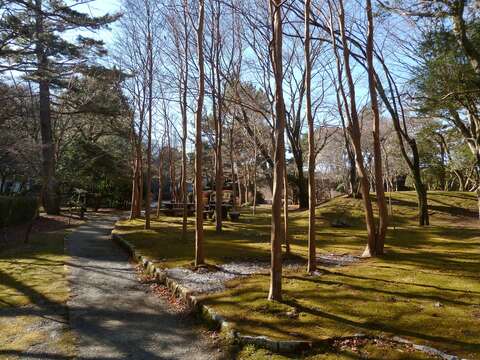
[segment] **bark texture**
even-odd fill
[[[272,211],[271,240],[271,278],[268,299],[279,301],[282,299],[282,261],[281,244],[283,243],[284,233],[281,220],[282,200],[283,183],[285,160],[285,146],[284,139],[286,115],[283,94],[283,77],[282,54],[282,12],[281,8],[282,4],[282,0],[270,0],[270,11],[273,41],[271,43],[270,55],[275,79],[275,113],[274,136],[275,140],[274,161],[273,188]]]
[[[202,152],[203,148],[202,139],[202,114],[205,89],[205,78],[203,45],[204,29],[204,0],[199,0],[199,14],[198,23],[196,31],[197,35],[197,49],[199,76],[199,85],[197,103],[195,115],[195,201],[196,220],[195,229],[195,266],[203,265],[205,261],[204,256],[203,209],[204,211],[203,200],[202,162]]]

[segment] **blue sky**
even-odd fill
[[[75,9],[79,11],[91,14],[92,16],[96,16],[103,15],[107,13],[113,14],[119,11],[121,7],[121,0],[95,0],[85,4],[79,4],[75,6]],[[108,49],[112,45],[115,31],[116,23],[115,23],[110,26],[111,30],[104,29],[99,31],[94,34],[88,30],[88,36],[98,38],[103,40],[106,44]],[[77,31],[74,36],[78,36],[78,31]]]

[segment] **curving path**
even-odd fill
[[[212,346],[201,334],[194,324],[169,310],[168,305],[163,299],[153,295],[148,290],[148,286],[142,284],[137,280],[135,270],[128,260],[127,255],[110,240],[110,232],[116,219],[113,215],[103,215],[94,217],[67,237],[67,253],[72,257],[69,266],[69,274],[71,290],[71,297],[68,303],[70,324],[77,337],[78,359],[219,359],[223,356],[220,351]]]

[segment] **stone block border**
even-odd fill
[[[112,231],[111,236],[112,240],[125,250],[137,263],[141,264],[145,272],[167,287],[174,295],[183,300],[206,322],[213,324],[219,328],[221,333],[227,340],[237,344],[244,345],[251,344],[278,353],[290,353],[312,349],[315,344],[311,341],[293,340],[275,340],[265,336],[253,336],[241,334],[233,328],[233,324],[227,321],[210,307],[202,304],[196,296],[188,289],[167,276],[165,271],[155,266],[152,261],[143,256],[138,254],[135,250],[135,246],[130,243],[121,236]],[[443,360],[466,360],[453,355],[448,354],[429,346],[416,344],[406,339],[396,336],[391,338],[385,337],[376,337],[396,343],[411,346],[416,350],[439,358]],[[322,342],[330,342],[337,340],[356,338],[365,338],[374,339],[375,337],[363,334],[357,334],[353,336],[335,337]]]
[[[202,319],[208,323],[212,323],[218,327],[222,335],[229,341],[242,345],[250,344],[267,349],[274,352],[292,352],[312,349],[313,344],[311,341],[291,340],[276,340],[263,336],[251,336],[241,334],[233,328],[233,324],[227,321],[210,307],[200,303],[198,299],[191,291],[167,276],[165,271],[157,267],[148,259],[140,255],[135,251],[135,247],[120,235],[112,232],[111,236],[112,240],[122,247],[137,263],[141,264],[145,272],[153,277],[162,284],[164,284],[173,294],[186,302]]]

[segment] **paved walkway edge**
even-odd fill
[[[252,344],[276,352],[291,352],[311,349],[313,345],[312,341],[292,340],[275,340],[265,336],[252,336],[240,334],[237,330],[234,329],[233,324],[227,321],[210,307],[201,303],[197,297],[193,295],[190,290],[168,277],[164,271],[156,266],[148,259],[135,251],[135,247],[121,236],[112,231],[111,239],[127,251],[133,260],[142,265],[144,271],[166,286],[176,296],[184,300],[206,323],[216,325],[225,339],[241,345]]]
[[[233,324],[227,321],[210,307],[202,304],[196,296],[194,296],[190,290],[168,277],[165,271],[157,267],[148,259],[135,251],[135,246],[126,240],[120,235],[112,231],[111,238],[125,250],[137,263],[141,264],[145,272],[167,287],[176,296],[182,299],[205,321],[210,324],[215,324],[219,328],[222,335],[228,340],[241,345],[251,344],[278,353],[286,353],[310,349],[314,346],[314,342],[310,341],[294,340],[277,340],[264,336],[253,336],[241,334],[233,328]],[[451,355],[429,346],[416,344],[406,339],[397,336],[391,337],[376,336],[378,337],[362,334],[355,334],[357,335],[342,337],[333,337],[322,342],[330,342],[337,340],[356,338],[367,338],[372,339],[379,338],[400,344],[412,346],[416,350],[431,355],[436,356],[443,360],[468,360]]]

